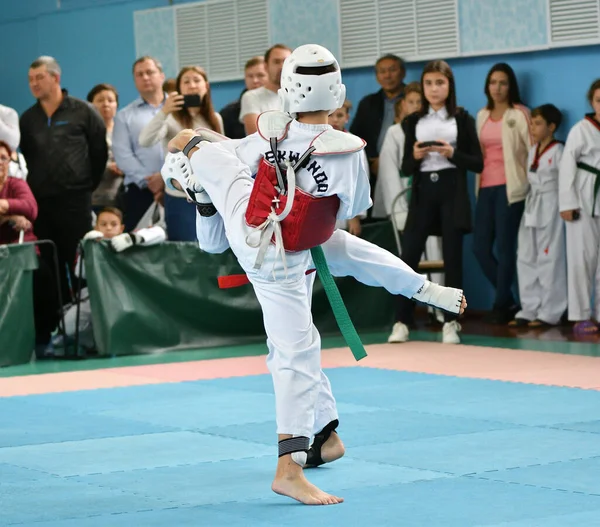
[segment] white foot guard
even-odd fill
[[[187,156],[181,152],[169,153],[165,156],[165,161],[161,170],[161,175],[167,187],[173,190],[184,192],[193,202],[202,204],[211,203],[211,199],[204,190],[201,185],[194,181],[190,162]]]
[[[212,143],[230,140],[228,137],[218,133],[210,129],[202,127],[194,129],[194,132],[201,137],[203,141],[207,141]]]
[[[303,468],[306,466],[307,458],[308,455],[307,452],[302,451],[300,452],[295,452],[291,454],[291,457],[293,461],[301,467]]]
[[[418,292],[413,297],[414,300],[440,308],[453,314],[459,314],[461,309],[462,302],[464,295],[462,290],[443,286],[426,280],[424,284]]]

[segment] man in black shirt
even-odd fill
[[[61,69],[54,58],[42,56],[32,63],[28,75],[30,89],[37,102],[22,114],[20,121],[21,137],[20,147],[28,166],[28,183],[38,203],[38,215],[33,229],[39,239],[50,239],[57,245],[59,269],[64,301],[70,300],[66,269],[74,276],[73,270],[78,242],[91,228],[91,194],[98,185],[106,167],[108,155],[105,126],[101,117],[88,103],[68,95],[60,86]],[[51,254],[43,250],[43,258],[51,258]]]
[[[256,56],[247,61],[245,65],[245,87],[241,94],[239,99],[225,106],[220,112],[224,125],[224,134],[231,139],[243,139],[246,135],[244,125],[239,119],[241,107],[241,96],[248,90],[254,89],[264,85],[267,77],[265,62],[263,56]]]
[[[379,58],[375,65],[375,70],[377,81],[382,88],[377,92],[369,94],[362,98],[358,106],[357,111],[350,128],[350,132],[360,137],[366,141],[365,151],[369,161],[371,185],[371,197],[374,198],[374,192],[377,178],[380,150],[389,127],[394,124],[395,114],[395,103],[403,96],[405,75],[406,73],[404,61],[396,55],[386,54]],[[368,211],[369,219],[373,212],[373,207]]]

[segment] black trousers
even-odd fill
[[[78,245],[82,238],[92,227],[92,220],[91,193],[63,193],[62,195],[50,198],[44,198],[38,199],[38,216],[34,225],[34,232],[39,239],[49,239],[55,243],[58,255],[58,270],[61,287],[63,305],[71,301],[71,291],[77,287],[76,283],[70,283],[71,279],[76,282],[74,269]],[[41,245],[40,253],[48,268],[54,270],[54,265],[52,257],[52,249],[46,245]]]
[[[144,214],[152,204],[154,200],[154,197],[151,191],[146,188],[141,190],[136,184],[129,184],[126,189],[123,199],[124,205],[124,216],[125,232],[129,232],[133,231]]]
[[[57,297],[56,280],[54,273],[45,260],[40,256],[38,269],[33,272],[33,299],[34,315],[36,338],[36,344],[46,344],[50,341],[51,333],[56,329],[60,316]]]
[[[462,288],[463,243],[463,232],[456,227],[455,199],[457,171],[453,168],[430,173],[423,172],[418,175],[419,179],[417,202],[411,203],[411,207],[416,207],[409,214],[414,215],[404,231],[402,245],[402,260],[416,271],[423,254],[428,236],[441,225],[442,243],[442,250],[445,267],[445,285],[449,287]],[[396,320],[410,326],[414,323],[414,314],[415,302],[402,296],[396,296]],[[445,313],[445,321],[456,320],[456,315]]]

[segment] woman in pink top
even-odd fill
[[[474,253],[486,277],[496,290],[490,322],[503,324],[511,321],[518,308],[512,289],[515,284],[516,270],[516,250],[518,231],[524,208],[524,202],[528,188],[527,171],[526,167],[529,148],[531,143],[529,131],[529,110],[521,102],[516,76],[509,65],[500,63],[493,66],[488,74],[484,89],[488,100],[487,106],[477,114],[477,130],[484,157],[484,170],[478,175],[476,193],[478,192],[473,236]]]

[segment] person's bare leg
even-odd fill
[[[275,493],[292,498],[304,504],[311,505],[324,505],[337,504],[343,502],[343,498],[331,495],[321,490],[307,480],[302,469],[292,458],[291,454],[279,456],[275,477],[272,485],[272,489]],[[278,435],[279,441],[292,438],[292,435]]]

